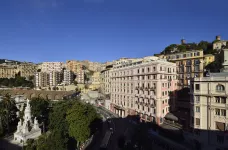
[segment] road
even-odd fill
[[[113,128],[113,133],[111,137],[108,145],[107,150],[119,150],[119,146],[120,137],[125,136],[129,133],[129,121],[125,118],[117,118],[117,116],[107,110],[103,108],[99,108],[98,106],[97,111],[107,119],[110,118],[111,122],[105,121],[103,122],[103,126],[101,131],[95,135],[93,140],[91,144],[85,149],[88,150],[99,150],[101,143],[102,140],[104,136],[106,131],[110,130],[110,128]]]

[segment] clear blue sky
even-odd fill
[[[65,61],[70,59],[98,61],[100,62],[109,61],[123,57],[141,57],[158,53],[168,45],[174,43],[180,43],[180,39],[183,37],[189,42],[198,42],[202,40],[212,41],[218,33],[224,39],[228,39],[228,0],[131,0],[0,0],[0,58],[30,61],[36,62],[49,61]]]

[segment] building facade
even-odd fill
[[[63,75],[62,72],[53,71],[49,73],[49,86],[56,86],[61,83],[63,79]]]
[[[65,69],[63,72],[63,84],[68,85],[72,84],[73,82],[73,72],[70,70]]]
[[[25,77],[28,78],[30,76],[34,76],[35,72],[36,74],[37,69],[37,65],[36,65],[32,63],[21,63],[23,64],[19,64],[17,67],[17,71],[19,72],[21,77]]]
[[[228,41],[224,40],[223,39],[222,41],[220,36],[216,36],[216,40],[217,41],[213,42],[213,49],[216,50],[221,50],[223,46],[226,46]]]
[[[66,68],[69,70],[70,70],[76,75],[76,79],[75,79],[79,84],[83,84],[85,83],[84,79],[85,73],[83,66],[83,64],[81,62],[73,60],[68,60],[66,64]]]
[[[15,76],[18,72],[17,71],[17,67],[13,65],[0,65],[0,78],[15,78]]]
[[[215,61],[215,56],[211,54],[206,54],[208,55],[204,55],[204,66],[206,66],[211,63]]]
[[[49,73],[43,72],[37,72],[35,75],[35,80],[36,86],[37,88],[41,87],[45,87],[49,86],[49,80],[50,82],[49,77]]]
[[[170,111],[170,105],[176,100],[171,100],[169,96],[169,92],[175,91],[177,87],[176,72],[176,64],[168,62],[165,60],[159,60],[157,57],[157,60],[151,60],[148,58],[137,61],[133,63],[124,63],[124,65],[114,65],[113,69],[111,72],[111,110],[120,116],[124,117],[128,115],[134,115],[138,114],[142,120],[147,121],[151,121],[161,124],[165,115]]]
[[[224,69],[219,73],[210,73],[207,77],[195,78],[192,80],[191,85],[191,125],[193,133],[192,139],[198,142],[203,149],[224,149],[228,147],[228,134],[226,133],[228,130],[228,99],[227,101],[228,95],[228,62],[223,62]],[[228,59],[228,49],[224,49],[224,57]]]
[[[204,59],[203,50],[191,50],[193,51],[181,52],[183,53],[178,53],[167,55],[165,55],[165,58],[169,61],[176,63],[178,76],[178,80],[179,80],[178,84],[180,89],[184,87],[189,87],[190,85],[190,79],[196,77],[203,77],[204,65],[203,61]]]
[[[65,66],[66,65],[62,62],[43,62],[41,65],[41,71],[44,72],[48,72],[49,73],[53,71],[60,72],[62,71]]]

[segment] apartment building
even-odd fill
[[[37,69],[37,65],[36,65],[32,63],[22,63],[17,66],[17,71],[19,72],[21,77],[24,77],[29,78],[27,77],[32,76],[36,73]]]
[[[73,75],[74,75],[72,71],[70,70],[65,69],[63,72],[63,84],[68,85],[72,84],[73,82]]]
[[[216,50],[221,50],[222,48],[222,47],[226,46],[228,41],[226,40],[221,40],[221,36],[216,36],[216,40],[215,38],[216,42],[213,43],[213,49]]]
[[[215,56],[211,54],[206,54],[208,55],[204,55],[204,66],[206,66],[211,63],[215,61]]]
[[[17,71],[17,67],[14,65],[0,65],[0,78],[15,78],[15,76],[18,72]]]
[[[113,67],[114,66],[110,65],[106,67],[106,69],[101,72],[101,78],[102,76],[101,81],[101,89],[103,94],[110,94],[111,92],[111,72]]]
[[[178,78],[179,82],[178,84],[180,88],[180,89],[184,87],[189,87],[190,85],[190,79],[196,77],[203,77],[204,65],[203,61],[204,59],[203,50],[191,50],[193,51],[189,51],[180,53],[171,54],[163,56],[168,60],[168,61],[176,63],[177,69]]]
[[[49,73],[49,86],[56,86],[62,82],[63,76],[62,72],[53,71]]]
[[[111,110],[115,113],[122,117],[129,115],[134,115],[138,114],[143,121],[151,121],[161,124],[165,115],[170,111],[170,105],[174,105],[175,100],[169,98],[169,92],[173,92],[177,87],[176,72],[176,64],[167,61],[154,56],[150,58],[138,59],[138,61],[130,62],[126,62],[122,64],[118,63],[113,66],[113,70],[111,70]]]
[[[50,81],[49,77],[49,73],[43,72],[37,72],[35,75],[35,79],[36,87],[45,87],[49,86],[49,81]]]
[[[68,60],[66,64],[67,69],[70,70],[75,74],[76,74],[76,79],[75,79],[78,83],[83,84],[85,83],[84,78],[85,72],[83,66],[83,64],[81,62],[73,60]]]
[[[227,135],[228,127],[228,101],[227,97],[228,93],[228,64],[226,61],[223,63],[224,69],[219,73],[211,73],[206,77],[196,78],[192,79],[191,86],[191,116],[192,138],[199,143],[202,149],[224,149],[228,147],[228,133]],[[228,59],[228,49],[224,49],[224,60]]]
[[[53,71],[60,72],[62,71],[65,66],[66,65],[62,62],[43,62],[41,65],[41,71],[44,72],[48,72],[48,73]]]

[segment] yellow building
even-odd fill
[[[19,73],[20,71],[20,76],[25,77],[27,77],[35,75],[35,74],[37,70],[37,65],[36,65],[32,63],[21,63],[23,64],[19,64],[17,68],[18,70]]]
[[[89,85],[89,89],[94,90],[98,89],[100,87],[101,81],[101,73],[99,72],[94,72],[91,78],[92,84]]]
[[[211,63],[215,60],[215,56],[211,54],[206,54],[208,55],[204,55],[204,66],[206,66]]]
[[[174,62],[177,64],[177,70],[179,83],[178,84],[180,88],[183,87],[188,87],[190,84],[190,79],[196,77],[203,77],[204,66],[203,59],[204,61],[204,57],[203,50],[192,50],[190,51],[184,52],[172,54],[166,55],[162,55],[159,57],[165,58],[169,61]]]
[[[15,78],[15,75],[18,73],[17,70],[16,66],[7,66],[9,65],[5,66],[1,65],[0,68],[0,78]]]

